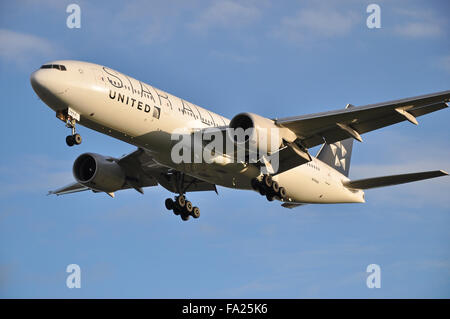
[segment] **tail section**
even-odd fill
[[[350,163],[351,157],[354,138],[348,138],[348,139],[331,144],[323,144],[316,157],[317,158],[331,167],[335,169],[347,177],[349,174]]]
[[[331,144],[324,143],[315,158],[317,158],[331,167],[335,169],[347,177],[349,174],[350,163],[354,138],[349,138],[344,140]],[[352,104],[347,104],[346,109],[349,108],[354,107]]]

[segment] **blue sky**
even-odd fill
[[[115,198],[89,192],[59,197],[45,196],[47,191],[72,182],[71,165],[78,155],[88,150],[116,157],[134,150],[132,146],[84,128],[78,129],[84,139],[82,146],[68,148],[65,144],[66,128],[36,96],[29,83],[29,75],[44,62],[59,59],[77,59],[103,64],[230,118],[244,110],[270,117],[291,116],[342,108],[348,103],[362,105],[450,89],[449,1],[377,1],[381,8],[381,29],[368,29],[365,24],[368,1],[158,1],[75,2],[81,6],[81,29],[68,29],[66,8],[72,1],[6,1],[0,4],[0,66],[2,155],[0,159],[0,297],[50,297],[75,298],[81,297],[192,298],[313,298],[450,297],[450,185],[448,177],[366,192],[367,204],[311,205],[289,210],[268,202],[255,193],[219,188],[219,197],[214,193],[189,194],[189,199],[202,208],[202,218],[185,223],[164,209],[164,199],[172,194],[160,187],[145,190],[144,196],[134,191],[118,192]],[[432,169],[450,170],[448,109],[419,118],[418,128],[407,122],[364,135],[364,143],[355,144],[349,177],[358,178]],[[82,289],[67,289],[65,267],[73,263],[80,265],[82,273]],[[381,265],[381,289],[367,289],[366,284],[366,266],[373,263]]]

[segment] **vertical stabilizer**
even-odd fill
[[[331,144],[323,144],[316,157],[318,159],[335,169],[347,177],[349,174],[350,163],[353,145],[354,139],[353,137]],[[348,108],[353,107],[353,105],[349,104],[345,107]]]
[[[348,139],[338,142],[331,144],[323,144],[316,157],[317,158],[331,167],[335,169],[347,177],[349,174],[350,163],[351,157],[354,138],[348,138]]]

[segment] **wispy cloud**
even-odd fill
[[[212,29],[218,28],[235,29],[251,24],[258,20],[262,14],[260,8],[255,5],[249,4],[244,4],[240,2],[228,1],[220,1],[215,2],[201,13],[196,20],[188,25],[191,29],[200,33],[205,33]]]
[[[352,11],[340,11],[337,9],[325,7],[319,7],[317,8],[312,8],[302,9],[292,16],[288,16],[281,19],[279,25],[272,30],[271,35],[293,43],[302,43],[314,39],[337,37],[346,35],[352,30],[353,26],[360,21],[360,15],[358,15]]]
[[[44,195],[51,189],[63,186],[74,181],[73,177],[70,171],[72,163],[52,159],[47,156],[28,156],[14,161],[16,166],[21,168],[18,170],[14,169],[12,170],[10,165],[0,166],[0,173],[2,176],[0,183],[0,191],[1,197],[6,197],[18,194],[40,193]]]
[[[432,37],[440,35],[442,31],[439,25],[425,23],[427,22],[413,22],[402,25],[398,26],[394,28],[395,33],[399,35],[413,38]]]
[[[394,33],[400,36],[411,38],[421,38],[434,37],[442,35],[444,31],[444,27],[445,21],[441,20],[432,10],[406,9],[402,8],[396,10],[401,19],[405,19],[405,22],[394,27]]]
[[[36,57],[47,57],[55,54],[58,50],[54,44],[43,38],[31,34],[23,33],[5,29],[0,29],[0,43],[2,47],[0,51],[0,59],[8,63],[12,62],[22,66],[30,62]]]

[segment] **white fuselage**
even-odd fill
[[[114,70],[95,64],[77,61],[63,60],[49,63],[65,65],[67,70],[63,71],[52,69],[40,69],[32,74],[33,86],[42,100],[55,111],[63,110],[69,107],[81,115],[80,124],[92,129],[119,139],[149,151],[158,163],[214,184],[237,189],[251,189],[250,183],[251,179],[260,175],[260,170],[254,166],[241,163],[235,163],[225,155],[218,154],[212,163],[175,164],[170,157],[173,144],[171,133],[182,128],[188,131],[211,127],[221,127],[229,125],[229,120],[217,114],[195,105]],[[360,190],[351,190],[343,186],[342,182],[349,179],[315,157],[311,162],[294,168],[274,176],[275,180],[286,189],[289,200],[294,203],[333,203],[364,202],[364,193]]]

